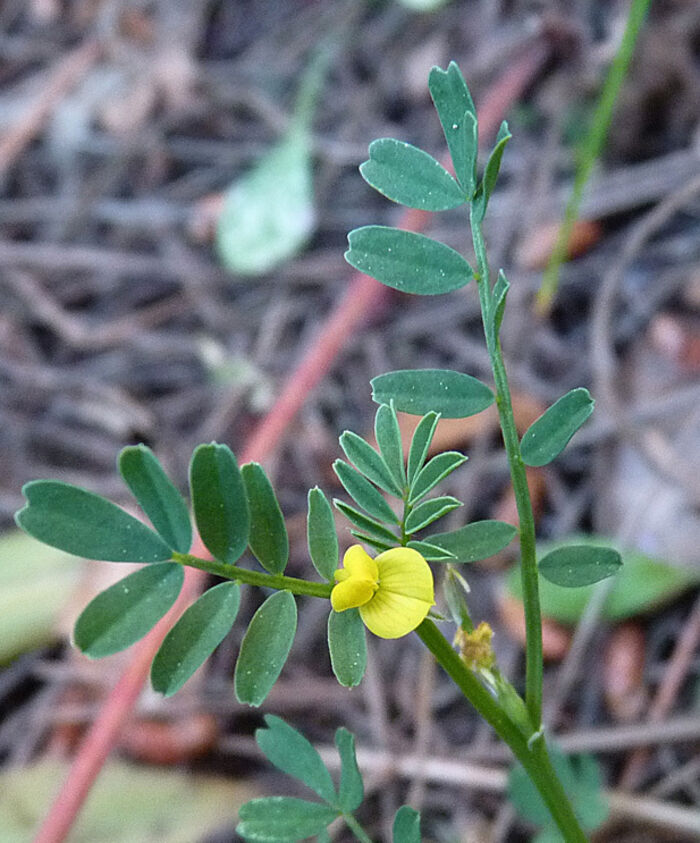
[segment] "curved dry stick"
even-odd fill
[[[93,783],[115,744],[123,723],[129,715],[148,676],[150,664],[171,624],[202,587],[205,575],[196,569],[186,568],[185,582],[179,599],[170,611],[136,647],[133,657],[118,682],[109,694],[79,749],[66,779],[33,843],[61,843],[68,834]],[[262,461],[274,451],[284,432],[312,390],[330,369],[347,338],[380,303],[389,290],[376,281],[356,271],[351,277],[348,290],[323,326],[320,333],[289,378],[280,396],[255,431],[241,455],[241,462]],[[479,119],[482,141],[494,134],[504,115],[530,84],[551,53],[549,43],[541,37],[532,42],[522,55],[488,90],[479,107]],[[426,212],[411,209],[402,213],[397,224],[406,230],[419,231],[426,226],[429,216]],[[207,556],[208,552],[197,536],[192,549],[194,555]]]

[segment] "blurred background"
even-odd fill
[[[373,138],[395,136],[444,159],[444,139],[426,87],[430,67],[458,61],[481,116],[481,146],[487,151],[503,118],[513,132],[485,227],[493,267],[504,267],[512,284],[502,338],[521,430],[568,389],[586,385],[597,400],[595,415],[555,464],[531,471],[531,489],[543,543],[585,533],[622,547],[628,576],[573,600],[556,589],[544,595],[547,721],[565,751],[596,756],[580,786],[595,806],[601,784],[612,793],[598,841],[700,840],[699,685],[700,399],[700,6],[692,0],[653,0],[617,104],[604,150],[588,183],[552,307],[545,315],[533,306],[608,69],[620,45],[631,3],[606,0],[391,0],[341,1],[7,0],[0,5],[0,613],[0,830],[2,841],[28,841],[76,746],[130,656],[90,663],[67,644],[72,622],[91,596],[125,571],[123,566],[84,564],[16,535],[12,525],[25,481],[51,477],[84,486],[128,507],[132,504],[114,466],[120,447],[148,443],[183,489],[193,446],[215,439],[242,453],[287,381],[357,279],[343,258],[348,230],[369,223],[404,224],[400,209],[371,190],[357,172]],[[290,662],[263,709],[285,717],[318,745],[330,747],[336,726],[352,729],[364,754],[368,799],[363,821],[376,839],[389,839],[390,817],[407,800],[422,811],[424,840],[517,841],[533,839],[534,827],[505,794],[508,756],[410,636],[397,644],[372,640],[370,670],[360,689],[349,694],[333,680],[324,641],[327,606],[306,600]],[[78,832],[74,841],[233,841],[236,805],[255,795],[299,792],[263,764],[252,736],[263,714],[237,705],[230,685],[243,623],[180,694],[166,703],[146,690]],[[385,291],[337,338],[337,356],[318,350],[318,385],[313,388],[263,457],[286,515],[292,543],[291,575],[309,575],[305,533],[306,491],[317,483],[330,495],[343,495],[331,468],[343,429],[372,435],[371,377],[396,368],[448,367],[491,380],[474,289],[432,299]],[[487,414],[439,426],[437,447],[467,452],[469,461],[444,488],[467,502],[441,530],[486,517],[517,522],[495,416]],[[500,667],[518,683],[523,680],[522,613],[512,550],[467,569],[473,618],[492,622]],[[471,256],[464,215],[454,210],[420,221],[424,231]],[[250,592],[241,612],[250,617],[258,599]],[[338,518],[341,543],[350,544],[348,525]]]

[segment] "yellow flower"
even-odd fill
[[[341,612],[357,606],[363,621],[370,631],[381,638],[398,638],[412,631],[423,621],[434,602],[434,587],[432,573],[428,564],[421,554],[411,548],[399,547],[382,552],[373,560],[360,545],[354,545],[346,551],[342,567],[335,572],[336,585],[331,592],[331,601],[334,611]]]

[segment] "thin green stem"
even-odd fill
[[[329,599],[333,586],[329,583],[316,583],[297,578],[254,571],[214,560],[208,560],[188,554],[173,553],[172,559],[181,564],[189,566],[223,578],[247,584],[279,590],[287,590],[295,594]]]
[[[374,843],[356,819],[352,814],[342,814],[343,818],[348,826],[354,834],[358,840],[362,841],[362,843]]]
[[[489,281],[489,267],[481,224],[472,213],[471,224],[473,241],[478,265],[477,281],[487,346],[491,362],[496,391],[496,401],[515,497],[519,519],[521,558],[521,570],[526,627],[526,704],[534,727],[539,729],[542,713],[542,652],[541,619],[535,540],[535,525],[527,479],[514,417],[508,381],[499,338],[492,326],[491,288]]]
[[[652,0],[632,0],[628,16],[626,28],[613,62],[608,73],[592,119],[591,126],[580,150],[579,163],[575,176],[573,188],[565,210],[565,215],[549,262],[544,273],[542,282],[536,297],[536,309],[541,315],[548,312],[558,288],[560,268],[566,257],[573,227],[578,217],[584,189],[589,179],[593,167],[603,148],[612,118],[614,106],[629,66],[637,39]]]
[[[478,712],[510,747],[538,789],[553,818],[567,843],[584,843],[587,839],[574,813],[568,798],[551,763],[544,739],[540,737],[532,741],[532,746],[527,742],[533,735],[526,735],[511,719],[476,677],[474,673],[466,667],[456,652],[431,620],[425,619],[416,631],[424,644]]]

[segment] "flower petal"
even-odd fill
[[[378,569],[376,561],[371,557],[367,553],[361,545],[357,544],[350,547],[344,555],[343,562],[343,566],[349,572],[351,576],[376,582],[378,578]]]
[[[361,618],[370,631],[379,637],[390,639],[402,637],[412,631],[423,621],[433,603],[385,591],[380,587],[372,599],[367,603],[359,607]]]
[[[374,581],[352,576],[347,579],[335,585],[331,593],[331,602],[333,609],[337,612],[341,612],[347,609],[361,606],[371,600],[377,589],[377,585]]]
[[[381,591],[412,598],[433,605],[434,601],[434,584],[432,572],[427,562],[419,552],[411,548],[397,547],[381,553],[375,560],[379,573],[378,579]]]

